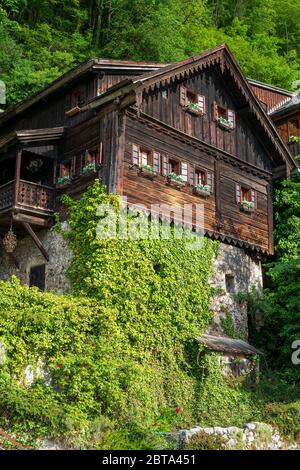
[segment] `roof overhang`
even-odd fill
[[[0,140],[0,150],[6,149],[6,148],[18,143],[23,144],[31,143],[48,142],[56,142],[61,140],[64,134],[65,129],[63,126],[58,128],[43,129],[27,130],[23,130],[12,132]]]
[[[200,337],[196,337],[196,342],[201,345],[202,345],[207,349],[211,351],[221,352],[226,354],[237,355],[263,355],[263,353],[251,345],[247,342],[239,339],[235,339],[227,337],[204,334]]]

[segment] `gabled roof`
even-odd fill
[[[40,91],[34,94],[23,101],[9,108],[0,114],[0,125],[2,125],[11,118],[22,113],[34,105],[47,98],[64,87],[70,85],[75,81],[79,79],[90,71],[95,70],[103,71],[107,70],[116,72],[120,70],[120,74],[130,73],[132,75],[137,75],[148,71],[152,71],[160,67],[164,67],[166,65],[152,62],[141,62],[131,61],[113,60],[97,58],[91,58],[78,66],[67,72],[55,80],[49,85]]]
[[[100,96],[96,98],[88,105],[83,108],[83,110],[100,107],[111,99],[119,98],[134,90],[138,97],[138,101],[140,101],[143,93],[165,86],[170,83],[177,80],[183,80],[190,77],[194,73],[214,65],[218,65],[222,73],[228,72],[234,81],[239,91],[245,99],[260,125],[264,131],[266,137],[276,150],[281,159],[288,164],[289,168],[295,168],[296,164],[288,149],[282,140],[273,123],[256,96],[229,47],[224,43],[187,59],[177,62],[147,73],[133,79],[122,82],[107,91]]]
[[[272,117],[278,117],[289,112],[296,111],[298,108],[300,112],[300,93],[296,94],[294,94],[290,100],[285,103],[273,112],[271,114]]]

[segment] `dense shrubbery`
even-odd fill
[[[117,206],[120,200],[115,196],[108,196],[100,183],[96,182],[79,201],[64,200],[68,204],[70,230],[64,233],[74,253],[70,274],[74,287],[74,296],[62,296],[20,286],[15,279],[12,283],[0,282],[0,337],[7,349],[8,362],[0,366],[1,425],[6,428],[27,430],[36,435],[63,436],[76,445],[119,445],[121,437],[126,441],[122,446],[146,446],[149,430],[169,430],[174,426],[193,423],[198,419],[197,392],[201,374],[196,364],[197,352],[194,337],[204,331],[211,319],[209,304],[212,291],[209,285],[212,259],[217,244],[204,238],[200,249],[190,249],[190,239],[144,240],[139,241],[115,239],[99,240],[96,235],[97,218],[96,209],[100,203],[111,203]],[[27,364],[36,365],[40,359],[52,376],[52,383],[47,385],[41,378],[29,389],[24,385],[24,370]]]
[[[165,448],[167,444],[155,431],[163,432],[197,423],[206,426],[242,426],[245,422],[265,420],[278,426],[287,434],[288,430],[283,428],[279,402],[295,400],[299,395],[298,388],[287,384],[286,375],[278,376],[274,383],[264,379],[256,390],[249,388],[245,380],[231,380],[222,374],[215,354],[199,356],[194,338],[206,329],[211,319],[209,304],[213,291],[209,285],[211,266],[216,244],[205,238],[200,248],[191,250],[191,238],[174,239],[179,229],[173,229],[171,239],[146,240],[100,239],[95,234],[99,219],[96,215],[97,207],[104,203],[119,207],[119,197],[108,194],[97,180],[78,202],[65,197],[64,201],[68,208],[69,230],[56,226],[66,238],[74,254],[69,274],[74,287],[73,295],[46,293],[20,285],[15,278],[11,283],[0,282],[0,427],[20,435],[26,444],[32,444],[36,436],[60,438],[73,447],[112,449],[116,448],[129,449]],[[28,364],[33,366],[37,379],[32,386],[26,386],[24,371]],[[289,435],[297,436],[297,422],[289,423]],[[138,222],[131,214],[130,227]],[[49,372],[53,380],[49,384],[48,377]],[[44,364],[44,378],[40,375]],[[271,402],[272,406],[265,408],[265,404]]]

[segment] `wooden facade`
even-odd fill
[[[192,206],[194,227],[197,231],[196,211],[199,206],[204,210],[204,232],[209,236],[244,248],[259,256],[273,254],[272,184],[274,177],[288,175],[295,165],[293,160],[252,90],[227,46],[223,45],[181,62],[168,65],[111,61],[91,60],[62,77],[45,90],[0,116],[0,159],[2,170],[0,189],[0,226],[4,232],[12,224],[20,234],[25,232],[36,238],[35,231],[50,225],[53,211],[60,207],[60,195],[66,192],[77,199],[95,177],[99,177],[110,191],[127,197],[129,204],[139,204],[149,209],[150,205],[183,208],[185,204]]]
[[[294,141],[294,137],[300,138],[300,97],[299,92],[292,93],[269,85],[253,81],[250,81],[253,90],[259,100],[266,103],[268,112],[278,131],[282,139],[286,144],[293,157],[300,155],[300,144]]]

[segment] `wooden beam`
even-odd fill
[[[51,220],[37,217],[20,213],[14,213],[12,217],[14,222],[22,223],[24,222],[33,225],[42,227],[47,228],[51,227]]]
[[[269,253],[270,255],[274,255],[274,224],[273,203],[273,186],[271,182],[268,185],[267,191],[268,199],[268,224],[269,244]]]
[[[25,222],[22,223],[25,229],[36,245],[39,249],[46,260],[47,261],[49,261],[49,255],[42,243],[37,236],[32,228],[29,223]]]

